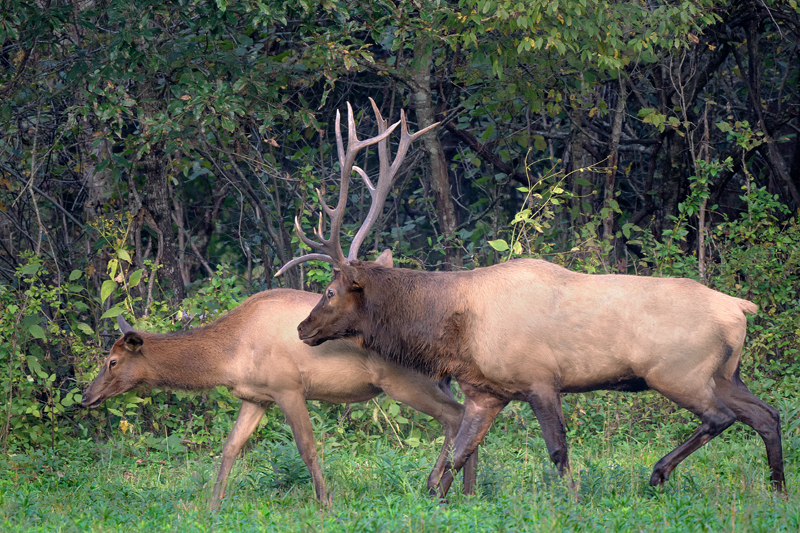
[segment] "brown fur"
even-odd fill
[[[736,376],[746,332],[746,314],[758,311],[755,304],[714,291],[692,280],[614,275],[583,275],[542,260],[523,259],[471,271],[435,273],[386,268],[357,260],[340,270],[311,314],[297,329],[305,343],[317,345],[331,339],[358,337],[362,343],[390,360],[435,377],[449,374],[458,379],[467,397],[467,412],[455,442],[452,466],[456,471],[476,448],[497,412],[510,400],[529,401],[541,425],[549,453],[561,473],[569,473],[564,423],[559,394],[602,389],[636,391],[652,388],[699,416],[702,422],[694,436],[656,464],[650,483],[662,484],[680,461],[738,419],[756,429],[765,441],[775,489],[785,490],[778,412],[753,396]],[[452,479],[449,463],[443,471],[431,474],[442,479],[441,494],[445,495]]]
[[[220,385],[228,387],[233,395],[243,400],[240,413],[223,449],[222,460],[211,503],[216,509],[224,495],[227,478],[236,457],[271,403],[278,403],[292,429],[299,450],[311,473],[317,497],[321,502],[330,502],[317,457],[315,442],[305,402],[309,399],[345,403],[367,401],[382,392],[437,419],[445,428],[445,446],[436,464],[444,465],[449,445],[458,429],[464,408],[453,398],[448,378],[437,383],[419,374],[389,362],[346,341],[339,341],[312,348],[298,341],[295,326],[312,308],[318,296],[306,292],[278,289],[254,295],[230,312],[207,326],[179,333],[159,334],[132,330],[123,320],[120,325],[125,334],[114,344],[98,375],[85,392],[82,405],[96,407],[104,400],[142,385],[189,390],[207,389]],[[475,476],[473,457],[464,475],[465,493],[473,492]],[[438,480],[430,479],[428,488],[434,488]]]

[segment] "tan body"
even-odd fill
[[[650,483],[662,484],[679,462],[738,419],[754,428],[764,440],[775,490],[785,490],[778,411],[751,394],[739,378],[738,368],[746,333],[746,313],[756,313],[757,307],[750,302],[722,294],[691,280],[614,275],[588,275],[575,273],[543,260],[523,259],[466,272],[425,272],[388,268],[379,262],[351,261],[336,272],[322,299],[298,329],[301,339],[314,346],[331,339],[350,338],[396,362],[436,377],[450,375],[458,380],[466,396],[466,413],[454,444],[451,462],[431,476],[441,480],[440,494],[445,495],[452,481],[451,467],[457,471],[473,453],[499,411],[511,400],[528,401],[538,418],[551,457],[561,473],[569,474],[566,433],[559,394],[603,389],[629,391],[653,389],[699,416],[702,423],[693,436],[656,464]]]
[[[561,392],[576,392],[617,387],[621,380],[640,378],[651,388],[659,384],[678,383],[685,389],[695,391],[709,387],[712,376],[720,375],[730,380],[738,365],[746,332],[745,311],[753,313],[758,309],[752,303],[711,290],[692,280],[612,275],[588,275],[575,273],[544,261],[521,260],[464,273],[455,278],[464,289],[455,300],[454,310],[470,318],[470,355],[476,370],[491,382],[500,384],[510,398],[525,399],[532,386],[541,381],[559,382]],[[525,279],[515,283],[510,282],[515,277]],[[731,347],[732,353],[725,352],[722,347]]]
[[[227,386],[232,394],[243,401],[236,423],[223,448],[222,460],[211,503],[215,509],[224,495],[227,478],[237,456],[269,406],[276,402],[290,425],[300,454],[310,471],[318,500],[328,502],[329,498],[317,457],[315,441],[306,405],[307,400],[349,403],[367,401],[384,391],[391,397],[435,418],[445,427],[446,444],[438,461],[443,467],[449,445],[457,432],[463,413],[463,406],[455,400],[449,388],[449,378],[439,383],[341,340],[314,349],[297,339],[296,326],[309,312],[318,299],[317,295],[300,291],[277,289],[263,292],[250,297],[235,309],[209,325],[182,333],[162,334],[134,331],[121,320],[124,336],[116,342],[97,377],[86,390],[81,404],[95,408],[105,399],[126,392],[141,384],[185,390],[207,389],[219,385]],[[473,459],[465,473],[465,492],[471,493],[475,480]],[[435,486],[436,480],[431,479],[428,486]]]

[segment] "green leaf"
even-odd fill
[[[74,270],[70,273],[69,280],[70,281],[74,281],[80,278],[82,274],[82,270]]]
[[[31,263],[33,264],[28,264],[24,266],[21,270],[22,275],[29,276],[34,275],[39,269],[41,265],[37,263]]]
[[[42,327],[36,324],[33,324],[28,327],[28,330],[33,337],[42,340],[46,340],[45,332]]]
[[[501,252],[508,251],[509,247],[506,241],[502,239],[496,239],[498,240],[488,241],[489,245],[496,250]]]
[[[101,319],[110,318],[111,318],[115,317],[119,315],[124,311],[122,308],[118,307],[115,306],[106,311],[101,317]]]
[[[109,277],[113,279],[114,278],[116,277],[117,269],[119,265],[119,260],[117,259],[111,259],[108,263],[108,267]]]
[[[117,287],[117,283],[112,280],[107,280],[103,282],[101,289],[101,303],[104,303]]]
[[[545,138],[541,135],[534,135],[533,138],[534,142],[534,146],[537,150],[542,151],[543,151],[547,148],[547,144]]]
[[[131,261],[130,255],[128,253],[125,249],[120,249],[116,251],[119,258],[130,263]]]
[[[81,322],[77,324],[77,329],[88,335],[94,335],[94,331],[88,324]]]
[[[36,358],[32,356],[26,356],[28,366],[30,373],[36,375],[43,374],[42,368],[40,364]]]
[[[138,285],[141,280],[144,270],[145,269],[141,269],[134,271],[130,276],[129,281],[129,285],[130,287],[134,287]]]

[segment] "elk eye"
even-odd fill
[[[328,289],[327,291],[327,295],[328,299],[330,299],[334,297],[335,293],[333,289]]]
[[[117,360],[115,359],[113,359],[109,361],[109,368],[110,368],[114,367],[117,363]]]

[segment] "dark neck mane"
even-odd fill
[[[365,322],[363,329],[365,345],[392,361],[434,377],[440,378],[448,375],[463,376],[473,373],[466,354],[469,344],[471,315],[460,292],[459,276],[452,273],[426,272],[368,266],[369,286],[365,288],[364,300]]]

